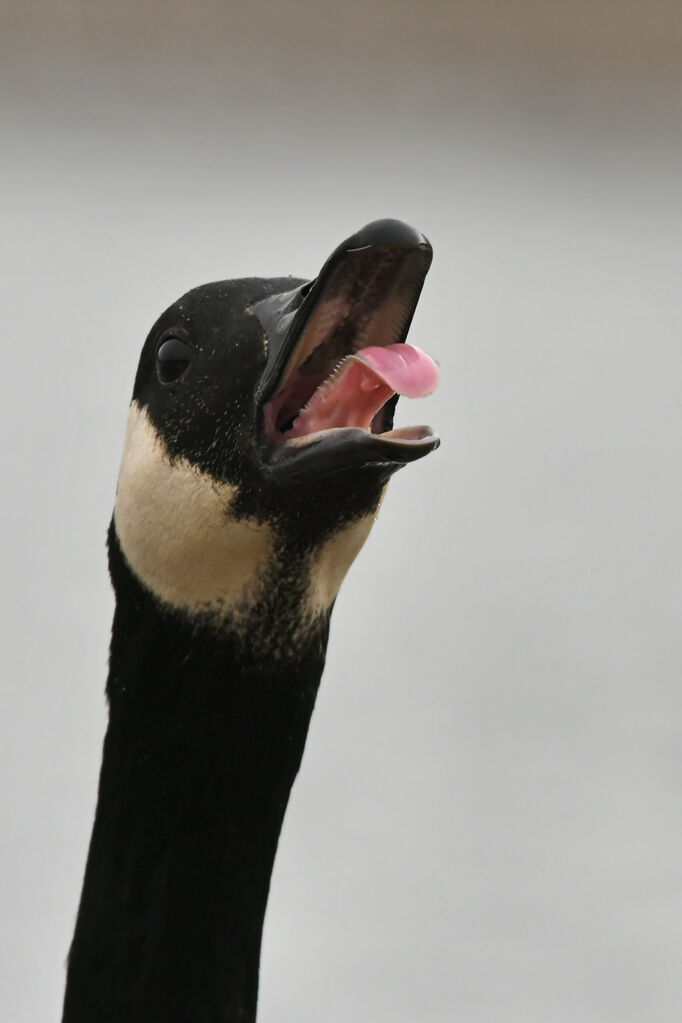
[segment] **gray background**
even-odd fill
[[[260,1017],[263,1023],[411,1021],[485,1023],[676,1021],[682,1018],[682,700],[680,696],[681,323],[680,300],[682,13],[679,3],[440,2],[253,3],[3,3],[0,65],[2,249],[2,657],[0,892],[0,1020],[17,1023],[57,1019],[93,810],[105,711],[103,691],[111,610],[104,546],[138,348],[157,314],[183,291],[206,280],[245,275],[314,274],[336,243],[370,219],[397,215],[432,239],[436,256],[411,337],[441,362],[442,386],[433,399],[400,405],[399,423],[430,421],[444,438],[440,452],[396,477],[374,533],[348,578],[337,605],[324,681],[278,854],[265,930]]]

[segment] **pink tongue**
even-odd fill
[[[373,418],[386,401],[395,393],[411,397],[419,397],[429,394],[435,389],[438,379],[438,368],[431,358],[419,349],[405,344],[397,344],[384,347],[368,347],[345,359],[336,372],[318,388],[285,436],[289,438],[301,437],[318,431],[341,427],[358,427],[370,429]]]
[[[437,386],[439,373],[437,365],[427,354],[416,347],[403,343],[382,347],[367,347],[356,353],[355,358],[365,363],[396,393],[412,398],[425,396],[433,392]]]

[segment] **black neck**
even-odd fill
[[[193,626],[176,614],[164,612],[130,575],[114,537],[110,544],[112,576],[117,593],[108,684],[110,719],[104,747],[97,809],[74,939],[70,953],[63,1021],[67,1023],[245,1023],[255,1020],[261,933],[275,851],[289,794],[300,763],[323,664],[328,622],[323,623],[295,660],[250,663],[230,632]]]

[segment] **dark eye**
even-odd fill
[[[190,364],[194,351],[192,347],[177,337],[169,337],[161,343],[157,351],[157,371],[159,379],[162,383],[170,383],[178,379]]]

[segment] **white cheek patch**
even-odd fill
[[[344,527],[330,538],[313,557],[311,569],[311,583],[309,593],[310,612],[314,615],[327,610],[335,600],[346,573],[364,544],[379,513],[378,507],[374,513],[359,519]]]
[[[220,617],[245,611],[257,603],[267,581],[275,539],[269,527],[251,520],[233,518],[230,509],[238,490],[230,484],[218,482],[183,458],[172,460],[145,410],[134,401],[131,406],[114,514],[115,527],[122,550],[132,570],[143,584],[164,602],[193,614],[208,614]]]

